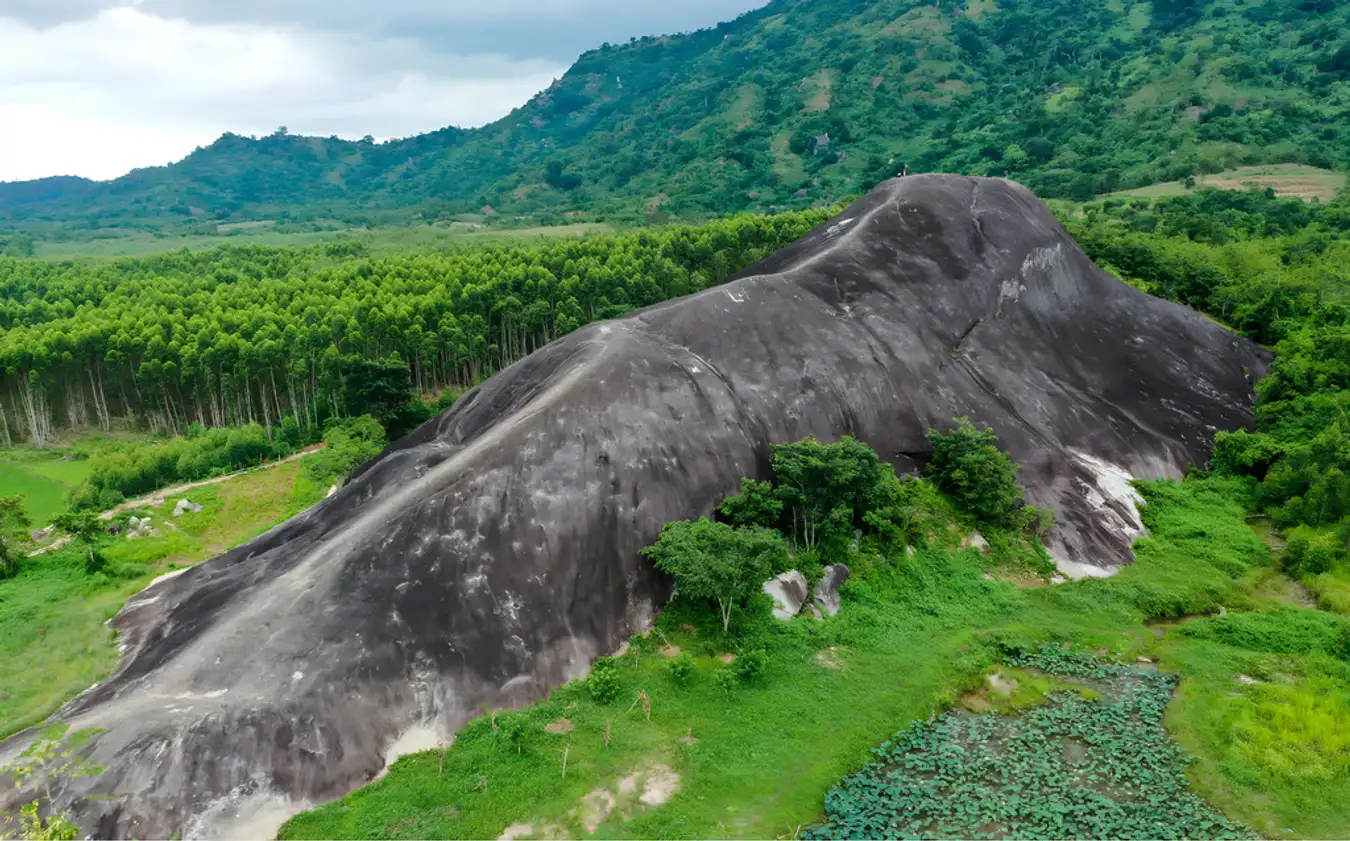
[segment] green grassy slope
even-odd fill
[[[20,448],[0,452],[0,496],[24,495],[26,510],[35,529],[49,524],[51,518],[65,510],[69,493],[84,480],[88,471],[88,461],[81,459],[62,460],[63,453]]]
[[[1266,837],[1344,837],[1350,830],[1350,774],[1339,729],[1349,724],[1350,665],[1327,654],[1320,634],[1345,620],[1309,609],[1290,608],[1272,589],[1272,555],[1244,520],[1244,491],[1238,481],[1191,481],[1150,486],[1145,514],[1153,535],[1137,545],[1139,561],[1114,578],[1039,589],[1017,589],[975,551],[925,551],[863,570],[848,584],[842,614],[822,622],[807,618],[755,628],[741,646],[766,648],[770,661],[762,683],[739,686],[728,700],[714,678],[723,649],[704,626],[695,633],[688,614],[673,608],[617,662],[621,691],[609,705],[596,702],[582,683],[569,684],[523,713],[480,718],[457,734],[454,746],[404,757],[382,779],[342,800],[294,818],[283,830],[282,838],[496,837],[512,825],[521,837],[789,837],[822,818],[825,789],[866,762],[871,745],[960,701],[965,690],[977,688],[1008,642],[1040,640],[1078,643],[1131,664],[1143,656],[1182,677],[1167,719],[1172,734],[1197,759],[1189,775],[1196,792]],[[645,804],[621,785],[625,777],[663,767],[679,775],[678,788],[666,805]],[[1198,633],[1145,623],[1153,618],[1211,615],[1221,609],[1261,626],[1254,635],[1231,634],[1217,617]],[[696,658],[688,681],[676,681],[667,663],[670,643]],[[981,827],[956,819],[956,837],[968,837]],[[607,790],[617,802],[612,813],[596,807]],[[516,722],[524,727],[519,753],[509,733]],[[544,729],[565,718],[573,729],[564,733]],[[643,691],[650,700],[650,722],[637,699]]]
[[[91,574],[84,569],[84,548],[74,547],[25,559],[17,576],[0,581],[0,717],[0,739],[16,731],[38,723],[79,692],[108,676],[116,665],[117,653],[112,633],[105,624],[130,597],[159,575],[211,558],[263,532],[322,499],[328,485],[311,481],[304,473],[304,460],[254,472],[213,486],[194,489],[186,496],[205,510],[172,518],[170,514],[180,496],[170,497],[161,509],[132,512],[152,516],[158,535],[134,541],[107,538],[101,551],[108,562],[103,570]]]
[[[102,225],[213,229],[214,220],[406,222],[462,213],[561,221],[568,212],[595,217],[640,218],[810,204],[855,193],[901,168],[1015,176],[1046,197],[1079,198],[1255,164],[1296,163],[1343,169],[1350,164],[1350,2],[1346,0],[872,0],[775,0],[765,8],[701,33],[643,39],[586,53],[558,83],[498,122],[471,132],[448,130],[382,145],[281,135],[255,140],[230,135],[170,167],[139,171],[115,182],[0,185],[0,223],[44,232],[76,220]]]

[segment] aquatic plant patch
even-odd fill
[[[1107,662],[1073,649],[1045,646],[1013,650],[1006,664],[1085,682],[1101,695],[1094,699],[1073,691],[1051,691],[1044,704],[1015,717],[954,711],[907,729],[875,750],[875,761],[827,792],[827,820],[807,834],[814,839],[894,838],[1254,838],[1250,829],[1224,817],[1189,790],[1185,775],[1188,759],[1164,730],[1163,717],[1177,680],[1174,676]]]

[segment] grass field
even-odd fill
[[[367,229],[360,228],[326,231],[291,232],[279,231],[268,225],[234,228],[231,233],[212,235],[160,235],[140,232],[98,239],[65,242],[42,240],[35,243],[35,256],[44,259],[101,259],[154,254],[186,248],[196,251],[227,245],[243,246],[254,245],[297,247],[340,242],[359,242],[377,254],[419,250],[443,250],[466,246],[515,242],[544,238],[573,237],[614,231],[615,227],[602,223],[579,223],[568,225],[511,229],[434,226],[429,225]]]
[[[136,541],[111,538],[101,552],[108,561],[104,570],[91,574],[84,569],[84,549],[71,548],[26,559],[17,577],[0,581],[0,717],[0,738],[42,721],[67,700],[113,672],[117,654],[112,634],[104,623],[118,612],[127,599],[160,574],[210,558],[259,534],[320,500],[328,488],[314,484],[303,473],[303,460],[192,491],[188,497],[205,510],[173,519],[169,515],[178,497],[169,497],[164,507],[150,512],[161,535]]]
[[[1025,591],[998,579],[975,552],[922,551],[914,557],[861,570],[847,586],[843,613],[822,623],[803,618],[779,625],[767,619],[741,635],[739,653],[763,647],[769,660],[762,682],[738,683],[729,698],[716,676],[730,667],[716,657],[727,649],[703,615],[674,607],[616,663],[620,689],[613,703],[599,703],[584,683],[571,683],[523,712],[476,720],[457,735],[453,747],[403,757],[382,779],[342,800],[296,817],[282,829],[284,838],[494,838],[511,826],[513,837],[792,837],[821,818],[824,790],[863,765],[875,743],[956,703],[964,692],[979,686],[1007,640],[1073,641],[1129,664],[1144,656],[1181,675],[1181,687],[1167,714],[1170,731],[1197,759],[1189,776],[1196,790],[1231,817],[1270,837],[1347,837],[1350,829],[1350,775],[1337,705],[1350,695],[1350,665],[1313,646],[1284,651],[1261,635],[1190,636],[1177,630],[1184,623],[1146,624],[1153,617],[1197,617],[1222,611],[1273,614],[1269,639],[1282,639],[1282,623],[1343,620],[1315,610],[1290,608],[1275,587],[1271,552],[1245,521],[1237,484],[1192,481],[1151,486],[1145,515],[1153,535],[1136,544],[1137,562],[1114,578]],[[642,802],[643,781],[677,779],[676,789],[664,806]],[[669,644],[694,657],[693,674],[682,683],[668,667]],[[523,734],[517,749],[512,735],[518,723]]]
[[[26,448],[7,451],[0,451],[0,496],[24,495],[27,510],[34,527],[39,528],[48,524],[54,516],[65,510],[67,494],[84,480],[88,473],[88,461],[71,457],[68,453],[38,451]]]
[[[1261,189],[1272,188],[1280,196],[1302,198],[1306,201],[1318,200],[1324,203],[1329,201],[1347,185],[1347,174],[1300,164],[1278,164],[1244,167],[1215,174],[1201,175],[1196,178],[1195,186],[1240,190],[1254,187]],[[1108,194],[1101,198],[1147,198],[1152,199],[1185,194],[1192,191],[1179,181],[1172,181]]]

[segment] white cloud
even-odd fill
[[[366,37],[281,24],[201,23],[159,16],[141,6],[106,9],[91,17],[42,29],[0,16],[0,182],[67,173],[109,179],[136,167],[169,163],[227,131],[262,135],[284,124],[297,133],[388,137],[405,136],[450,125],[480,125],[509,112],[566,70],[561,64],[540,60],[512,60],[499,55],[464,56],[430,53],[418,40]]]

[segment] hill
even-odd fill
[[[1044,197],[1082,198],[1251,165],[1285,162],[1344,169],[1350,159],[1350,3],[1345,0],[936,0],[775,0],[764,8],[702,32],[608,45],[583,55],[562,79],[498,122],[470,132],[452,129],[383,144],[279,135],[258,139],[230,135],[168,167],[140,170],[109,183],[64,178],[0,186],[0,225],[40,232],[72,227],[212,227],[216,221],[404,221],[421,218],[646,219],[810,205],[858,193],[900,169],[1014,176]]]

